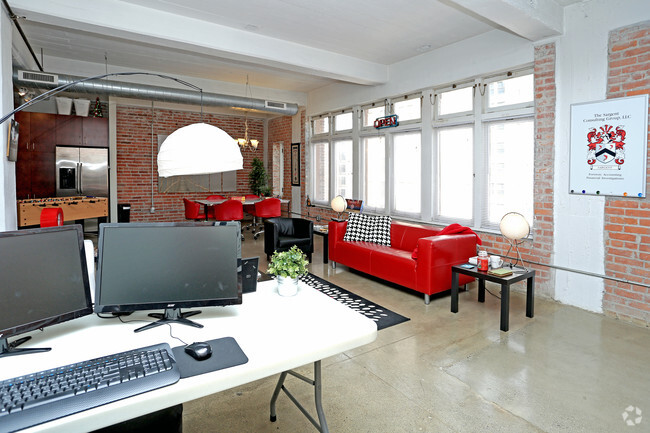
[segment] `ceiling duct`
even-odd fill
[[[171,103],[238,108],[256,110],[285,115],[295,115],[298,111],[297,104],[288,103],[228,95],[218,94],[133,83],[120,82],[104,79],[87,79],[77,76],[62,74],[51,74],[47,72],[14,70],[13,75],[13,80],[16,87],[36,88],[49,90],[81,80],[86,80],[69,87],[66,91],[79,94],[100,95],[109,95]]]

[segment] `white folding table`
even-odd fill
[[[301,282],[297,296],[283,297],[278,295],[275,280],[258,284],[257,292],[244,294],[242,305],[222,307],[203,307],[194,320],[205,326],[200,329],[172,323],[172,334],[188,343],[226,337],[234,337],[249,360],[246,364],[183,379],[172,385],[42,424],[25,430],[29,432],[84,432],[104,427],[277,374],[282,374],[271,403],[271,417],[275,417],[275,400],[283,386],[281,382],[290,370],[314,362],[315,372],[314,384],[317,400],[318,421],[308,416],[311,422],[322,431],[328,431],[320,399],[320,360],[375,341],[377,332],[376,323]],[[27,374],[165,341],[173,347],[183,344],[171,337],[169,326],[162,326],[134,334],[133,329],[143,325],[139,319],[148,320],[145,312],[138,312],[123,319],[132,323],[122,323],[117,319],[102,319],[92,315],[27,334],[33,337],[24,347],[51,347],[52,351],[9,357],[0,359],[0,380]]]

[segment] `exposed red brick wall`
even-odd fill
[[[630,198],[608,197],[605,206],[605,271],[607,275],[647,285],[650,283],[650,204],[646,198]],[[614,98],[646,94],[650,94],[650,21],[614,30],[609,35],[607,98]],[[646,287],[606,280],[603,302],[603,309],[607,315],[644,326],[650,326],[650,290]],[[646,192],[649,184],[646,179]],[[647,140],[650,142],[650,131]]]
[[[157,161],[157,135],[168,135],[180,127],[201,121],[200,113],[170,110],[154,109],[153,118],[153,146],[152,142],[152,110],[147,108],[124,106],[118,106],[116,115],[117,129],[116,139],[117,163],[116,171],[117,177],[117,190],[118,203],[131,203],[131,222],[149,222],[183,221],[185,219],[182,198],[203,199],[211,194],[207,191],[203,193],[158,193]],[[262,158],[266,143],[263,142],[264,120],[248,118],[249,139],[258,139],[260,143],[257,152],[244,151],[244,169],[237,173],[237,192],[225,195],[242,195],[249,192],[248,179],[252,160],[255,156]],[[236,138],[244,136],[245,128],[244,117],[203,113],[203,122],[217,126]],[[152,205],[152,174],[153,176],[153,204],[155,211],[152,215],[149,211]]]

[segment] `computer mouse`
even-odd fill
[[[210,358],[212,351],[211,347],[208,343],[204,342],[195,342],[190,344],[185,347],[185,352],[196,360],[201,361]]]

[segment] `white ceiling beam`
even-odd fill
[[[563,33],[563,8],[553,0],[448,0],[451,2],[470,12],[478,15],[516,34],[534,42],[550,37],[559,35]]]
[[[28,1],[10,0],[9,4],[16,14],[32,21],[65,28],[70,28],[100,35],[191,52],[222,59],[227,59],[318,76],[358,84],[372,85],[384,83],[388,80],[388,66],[288,41],[268,37],[251,32],[232,28],[115,0],[106,0],[99,2],[81,2],[74,0],[32,0]]]

